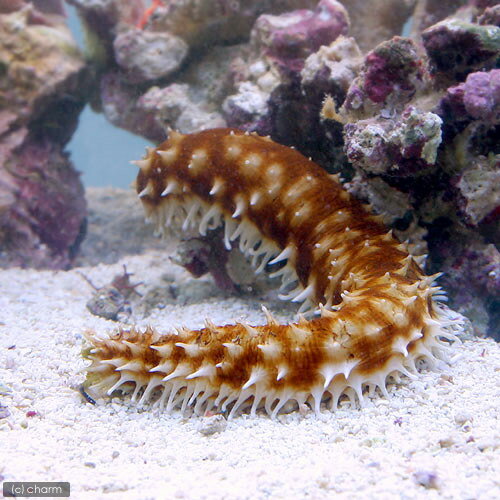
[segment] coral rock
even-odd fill
[[[353,82],[344,103],[344,109],[355,116],[365,116],[383,108],[400,109],[412,98],[416,91],[423,86],[425,74],[424,68],[416,45],[409,38],[395,37],[390,40],[379,45],[366,56],[364,64],[359,76]]]
[[[47,267],[57,269],[69,266],[77,249],[85,228],[85,202],[79,177],[62,149],[76,127],[78,114],[84,105],[86,82],[85,65],[67,28],[59,23],[58,3],[48,2],[41,14],[50,16],[43,20],[30,5],[9,14],[0,15],[0,66],[2,73],[0,85],[0,163],[0,265]]]
[[[205,109],[202,103],[194,101],[191,97],[191,87],[187,84],[179,84],[175,83],[163,88],[157,87],[151,87],[145,94],[141,96],[137,102],[137,107],[155,117],[156,122],[164,129],[174,127],[183,132],[189,132],[201,129],[225,125],[225,121],[219,113]]]
[[[7,163],[7,172],[0,171],[0,184],[3,192],[0,198],[3,205],[0,209],[0,239],[3,251],[0,255],[0,266],[26,266],[52,268],[65,268],[69,266],[81,239],[84,228],[86,206],[79,177],[58,146],[46,141],[40,143],[30,137],[22,146],[21,153],[14,155]],[[15,161],[16,169],[12,168]]]
[[[224,248],[220,235],[210,235],[204,238],[191,238],[186,241],[181,242],[172,258],[173,262],[183,267],[195,277],[200,277],[207,273],[211,274],[217,286],[221,289],[233,292],[237,291],[235,285],[228,273],[226,268],[228,257],[228,251]]]
[[[360,50],[353,38],[348,38],[340,35],[336,40],[329,45],[320,47],[319,50],[311,55],[306,59],[304,67],[301,73],[301,83],[303,87],[313,89],[327,91],[331,95],[335,95],[342,101],[345,97],[347,90],[359,71],[362,60]]]
[[[371,205],[375,213],[379,214],[383,217],[384,223],[388,225],[392,224],[399,219],[403,219],[407,213],[411,211],[411,207],[407,195],[396,189],[391,187],[379,177],[373,177],[363,176],[357,174],[350,182],[345,184],[345,188],[358,199],[365,201]]]
[[[252,31],[252,43],[259,45],[266,56],[273,60],[279,67],[296,72],[302,69],[306,57],[317,50],[323,45],[328,45],[340,35],[346,35],[349,23],[347,13],[342,5],[334,0],[321,0],[314,11],[308,10],[299,10],[275,16],[269,15],[263,15],[258,18]]]
[[[496,122],[500,121],[500,68],[489,72],[481,72],[473,73],[468,76],[464,86],[464,106],[469,115],[476,119],[484,120],[492,122]]]
[[[483,26],[454,19],[443,21],[429,28],[422,33],[423,43],[436,72],[444,74],[452,78],[463,79],[469,73],[475,70],[494,66],[499,57],[500,49],[500,28],[489,25]]]
[[[312,8],[318,0],[254,0],[250,1],[240,0],[169,0],[164,7],[157,8],[149,23],[148,28],[153,31],[166,31],[181,37],[192,47],[198,47],[208,44],[212,45],[238,41],[247,36],[255,20],[261,13],[266,12],[277,14],[290,10],[302,8]]]
[[[256,22],[250,42],[251,53],[247,58],[247,70],[236,84],[238,92],[226,98],[223,107],[228,124],[279,138],[283,142],[296,145],[308,154],[320,154],[324,149],[318,144],[319,130],[319,112],[326,94],[334,95],[341,103],[345,93],[348,78],[354,77],[353,73],[359,61],[359,50],[353,40],[342,37],[348,28],[348,19],[345,9],[336,2],[320,2],[314,11],[301,10],[278,16],[261,16]],[[330,23],[330,29],[322,31],[323,23]],[[303,130],[311,130],[310,134],[304,137]]]
[[[57,100],[63,92],[74,93],[77,86],[76,80],[80,77],[84,67],[84,62],[67,28],[63,24],[55,27],[32,25],[29,19],[29,8],[12,14],[0,16],[0,64],[2,75],[0,82],[0,100],[3,110],[8,110],[25,123],[27,114],[37,117]]]
[[[438,248],[432,249],[440,255],[441,265],[444,271],[443,284],[449,291],[451,300],[457,310],[471,319],[477,334],[482,337],[488,334],[500,341],[500,254],[495,245],[482,242],[477,238],[473,241],[470,234],[452,234],[452,239],[447,242],[445,237],[438,243]]]
[[[492,25],[500,27],[500,5],[498,4],[486,9],[482,15],[477,20],[479,24],[484,25]]]
[[[437,149],[441,141],[441,118],[433,113],[421,111],[410,105],[404,112],[399,119],[394,120],[390,119],[382,120],[378,118],[362,120],[352,124],[347,124],[344,128],[347,156],[352,163],[367,172],[378,174],[385,173],[395,176],[413,175],[423,168],[434,164],[436,160]]]
[[[119,34],[114,41],[114,50],[117,63],[127,73],[127,77],[130,82],[137,83],[164,78],[170,75],[179,68],[187,53],[188,47],[182,39],[168,33],[160,33],[148,32],[137,29],[132,29]]]
[[[488,158],[479,158],[461,175],[457,183],[457,187],[460,192],[461,198],[459,204],[468,224],[475,226],[479,225],[482,221],[490,215],[498,219],[500,215],[500,156],[491,154]]]
[[[147,107],[141,106],[137,99],[137,91],[135,87],[127,82],[122,74],[118,72],[109,72],[101,77],[101,100],[103,112],[108,120],[115,125],[140,135],[153,141],[164,135],[163,129],[156,119],[155,113]]]

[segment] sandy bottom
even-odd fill
[[[390,386],[391,399],[373,398],[364,409],[351,409],[348,403],[336,412],[317,416],[310,412],[281,415],[274,421],[263,415],[253,419],[243,415],[222,425],[220,432],[208,435],[206,417],[161,414],[150,408],[139,411],[126,399],[99,400],[95,406],[86,402],[77,390],[83,379],[82,332],[89,328],[102,332],[112,331],[117,324],[92,315],[85,306],[93,291],[76,269],[68,272],[0,271],[0,476],[4,481],[70,481],[72,499],[112,499],[201,498],[217,499],[372,498],[388,499],[439,498],[482,499],[500,498],[500,427],[498,423],[500,400],[500,347],[492,340],[467,341],[455,351],[456,361],[439,372],[423,372],[418,381],[405,381],[399,386]],[[218,298],[187,305],[167,305],[140,322],[167,331],[177,324],[200,328],[205,317],[224,323],[242,319],[254,322],[264,321],[256,300],[224,299]],[[79,269],[100,286],[121,271],[122,262],[142,280],[149,283],[167,269],[165,255],[152,253],[123,259],[119,263]]]

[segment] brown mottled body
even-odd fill
[[[269,314],[266,326],[239,324],[220,327],[211,324],[199,331],[179,330],[177,334],[163,335],[150,331],[144,333],[120,331],[111,340],[90,338],[95,347],[88,356],[94,361],[89,368],[90,383],[108,392],[135,384],[133,400],[142,392],[141,403],[148,400],[154,390],[161,389],[160,405],[167,404],[167,409],[195,404],[196,411],[213,406],[225,408],[232,403],[232,415],[242,406],[252,404],[252,413],[262,405],[273,415],[289,400],[308,401],[319,411],[321,401],[326,400],[335,409],[339,397],[344,393],[363,402],[363,389],[367,386],[386,392],[386,377],[393,372],[415,372],[415,360],[422,356],[434,359],[453,336],[444,329],[448,323],[431,298],[439,289],[431,286],[434,277],[426,277],[416,261],[367,209],[344,190],[336,178],[296,151],[259,136],[230,129],[216,129],[188,135],[172,132],[168,140],[149,152],[138,164],[137,190],[148,216],[154,220],[159,230],[177,227],[186,230],[195,227],[202,233],[224,224],[226,246],[238,238],[240,247],[259,271],[281,262],[282,267],[273,273],[283,279],[284,298],[303,303],[309,309],[320,305],[321,317],[281,326]]]

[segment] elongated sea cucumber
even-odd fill
[[[193,405],[197,413],[214,407],[222,411],[230,408],[230,416],[248,406],[252,415],[261,407],[274,417],[287,402],[308,403],[319,413],[322,402],[334,410],[343,394],[363,405],[366,389],[387,395],[386,378],[399,372],[412,377],[416,372],[416,361],[423,357],[433,364],[456,338],[446,327],[452,322],[434,301],[441,289],[432,285],[436,276],[425,276],[418,263],[369,210],[344,190],[336,178],[295,150],[275,143],[271,139],[231,129],[215,129],[187,135],[171,132],[167,140],[138,161],[137,191],[147,213],[161,233],[167,228],[196,229],[202,234],[223,224],[226,247],[239,237],[239,246],[259,271],[278,266],[273,274],[282,278],[284,298],[303,303],[304,309],[319,308],[320,316],[280,325],[266,310],[267,324],[259,327],[246,324],[216,326],[209,322],[200,330],[179,329],[176,333],[161,334],[149,327],[145,332],[122,330],[105,339],[88,332],[87,337],[94,346],[85,353],[91,361],[85,387],[98,394],[133,390],[132,399],[141,405],[160,392],[157,403],[168,411]]]

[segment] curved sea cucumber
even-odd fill
[[[265,309],[268,324],[256,327],[243,323],[218,327],[209,322],[200,330],[179,329],[176,333],[161,334],[150,328],[143,333],[135,329],[118,331],[108,339],[86,334],[93,347],[85,353],[91,361],[86,387],[99,394],[133,390],[132,399],[142,404],[161,391],[156,403],[168,411],[193,405],[196,413],[214,407],[222,411],[230,408],[230,416],[248,406],[252,415],[261,407],[274,417],[287,402],[308,403],[318,413],[322,402],[334,410],[343,394],[363,405],[366,389],[387,395],[386,378],[399,372],[414,377],[416,360],[424,356],[432,365],[456,338],[446,328],[451,322],[435,301],[441,289],[432,285],[436,276],[426,276],[417,262],[368,209],[344,190],[336,178],[295,150],[276,143],[270,139],[232,129],[215,129],[187,135],[171,132],[167,140],[138,161],[137,191],[147,213],[161,233],[167,228],[196,229],[202,234],[223,224],[226,247],[239,237],[239,246],[259,271],[275,267],[274,276],[282,276],[283,298],[302,303],[307,310],[319,306],[320,316],[280,325]]]

